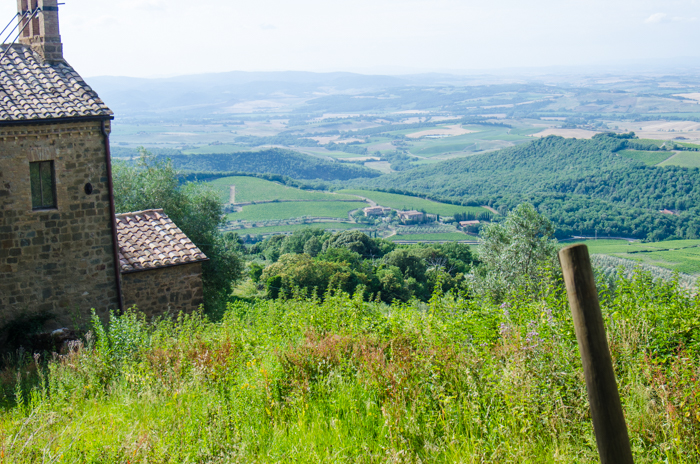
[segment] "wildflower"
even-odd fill
[[[547,322],[551,327],[554,323],[554,321],[553,314],[551,308],[546,308],[545,313],[545,314],[547,317]]]
[[[510,304],[507,302],[505,302],[500,305],[500,308],[503,309],[504,315],[507,319],[509,316],[509,312]]]
[[[536,328],[537,322],[533,321],[528,323],[528,327],[529,331],[526,336],[526,344],[529,345],[522,349],[529,349],[536,348],[543,340],[539,338],[539,334]]]

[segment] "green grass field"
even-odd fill
[[[292,232],[299,230],[308,228],[328,230],[339,230],[362,229],[368,228],[367,224],[361,224],[333,222],[319,222],[321,223],[298,224],[264,227],[257,227],[232,231],[242,236],[247,234],[252,235],[261,235],[281,233]]]
[[[357,195],[368,198],[382,206],[402,210],[409,210],[413,209],[420,210],[424,209],[427,213],[434,214],[438,214],[442,216],[451,216],[457,213],[463,213],[467,212],[477,214],[488,212],[485,208],[472,206],[459,206],[436,202],[420,198],[396,194],[382,192],[362,190],[342,190],[338,193]]]
[[[362,202],[344,202],[320,201],[318,202],[296,202],[270,203],[245,206],[242,212],[232,213],[227,216],[227,220],[238,220],[257,221],[287,219],[303,217],[320,217],[347,218],[350,211],[366,207],[368,203]]]
[[[459,232],[455,232],[451,233],[416,234],[396,235],[388,238],[388,240],[395,241],[455,241],[476,240],[476,238]]]
[[[264,201],[277,200],[315,200],[330,201],[348,199],[355,199],[351,196],[320,192],[308,191],[282,185],[278,183],[259,178],[243,176],[234,176],[214,180],[209,183],[221,191],[222,199],[225,203],[229,203],[230,185],[236,185],[236,202]]]
[[[633,159],[644,163],[650,166],[656,165],[666,160],[673,155],[671,152],[661,151],[650,151],[628,150],[622,150],[616,153],[623,157]]]
[[[691,167],[700,167],[700,152],[680,151],[673,156],[669,158],[663,162],[658,165],[660,166],[668,166]]]
[[[496,148],[502,148],[512,145],[512,142],[516,142],[528,139],[527,134],[534,131],[521,129],[513,130],[506,128],[464,127],[467,129],[477,131],[472,133],[459,136],[440,138],[442,139],[422,139],[412,142],[414,146],[409,151],[413,154],[419,156],[429,157],[442,155],[447,153],[460,152],[473,152],[479,150],[486,150]]]
[[[587,245],[591,254],[603,254],[631,260],[649,265],[656,266],[692,275],[700,273],[700,240],[678,240],[648,243],[635,242],[631,243],[620,240],[589,240],[582,242]],[[573,242],[565,242],[570,245]]]

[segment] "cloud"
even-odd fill
[[[277,27],[271,24],[264,23],[259,25],[260,29],[265,30],[273,30],[277,29]]]
[[[656,13],[647,18],[644,22],[647,24],[656,24],[672,22],[679,23],[688,23],[697,21],[697,17],[687,17],[677,16],[671,17],[665,13]]]
[[[653,14],[648,18],[645,21],[646,24],[657,24],[663,22],[667,19],[668,15],[664,13],[657,13]]]

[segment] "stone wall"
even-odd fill
[[[70,327],[88,320],[92,307],[101,315],[118,306],[110,214],[106,154],[99,120],[79,123],[39,124],[16,126],[0,126],[0,343],[5,329],[20,321],[42,321],[44,330],[65,326]],[[50,160],[54,162],[56,186],[56,209],[32,211],[29,162]],[[93,191],[88,195],[85,191],[85,183],[92,183]]]
[[[175,314],[181,311],[189,312],[197,309],[203,301],[202,284],[202,266],[199,262],[136,272],[122,274],[122,290],[124,298],[124,303],[127,308],[135,306],[149,317],[158,316],[168,313]]]

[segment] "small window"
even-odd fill
[[[49,209],[56,207],[55,196],[55,184],[54,165],[53,161],[43,161],[30,163],[30,176],[31,184],[32,206],[32,210]]]

